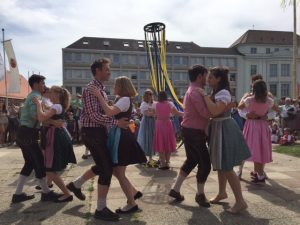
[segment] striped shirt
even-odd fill
[[[83,101],[83,110],[81,115],[80,120],[82,127],[103,127],[103,126],[107,127],[118,124],[117,123],[117,121],[106,115],[102,108],[99,100],[89,91],[89,87],[94,86],[98,87],[102,95],[107,102],[108,100],[106,93],[105,93],[103,84],[95,79],[94,79],[87,85],[88,86],[84,89],[82,97]]]

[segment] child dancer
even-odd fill
[[[46,137],[47,145],[45,151],[45,164],[47,176],[62,190],[63,194],[61,197],[56,200],[56,202],[65,202],[72,201],[73,197],[68,190],[65,185],[58,172],[66,168],[68,163],[76,163],[76,159],[74,154],[71,137],[66,128],[62,128],[62,129],[51,126],[47,131]],[[50,119],[50,118],[55,120],[60,119],[64,119],[64,115],[70,104],[70,93],[65,89],[58,86],[52,86],[51,89],[51,94],[50,99],[53,104],[49,110],[43,112],[41,101],[37,98],[34,99],[34,103],[38,106],[37,107],[38,116],[39,120],[44,121]]]

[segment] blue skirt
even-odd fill
[[[153,143],[155,126],[155,118],[153,117],[146,116],[144,115],[141,122],[140,126],[137,140],[144,152],[146,156],[150,156],[154,155]]]

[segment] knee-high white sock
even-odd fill
[[[41,187],[43,193],[49,193],[50,191],[50,190],[47,183],[46,177],[39,179],[38,180],[40,184],[40,188]]]
[[[27,178],[27,176],[21,175],[20,174],[18,181],[16,189],[15,194],[20,195],[18,194],[22,194],[23,188]]]
[[[97,210],[100,211],[102,210],[107,206],[106,199],[98,199],[97,202]]]
[[[77,179],[73,182],[75,187],[77,188],[81,188],[81,187],[84,183],[85,181],[81,175],[80,177],[76,178]]]
[[[180,192],[180,189],[182,185],[184,180],[185,180],[186,177],[180,174],[179,174],[177,178],[173,187],[173,188],[176,192]]]

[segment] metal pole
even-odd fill
[[[294,24],[293,41],[293,64],[292,81],[292,91],[293,89],[292,97],[296,99],[298,97],[297,94],[297,57],[298,53],[297,40],[297,30],[296,23],[297,25],[296,16],[296,0],[293,0],[293,8],[294,14],[293,12],[294,20]]]
[[[7,83],[6,68],[6,63],[5,50],[4,46],[5,36],[4,34],[5,32],[4,28],[2,28],[3,44],[3,53],[4,69],[5,85],[6,101],[6,108],[8,108],[8,98],[7,87]]]

